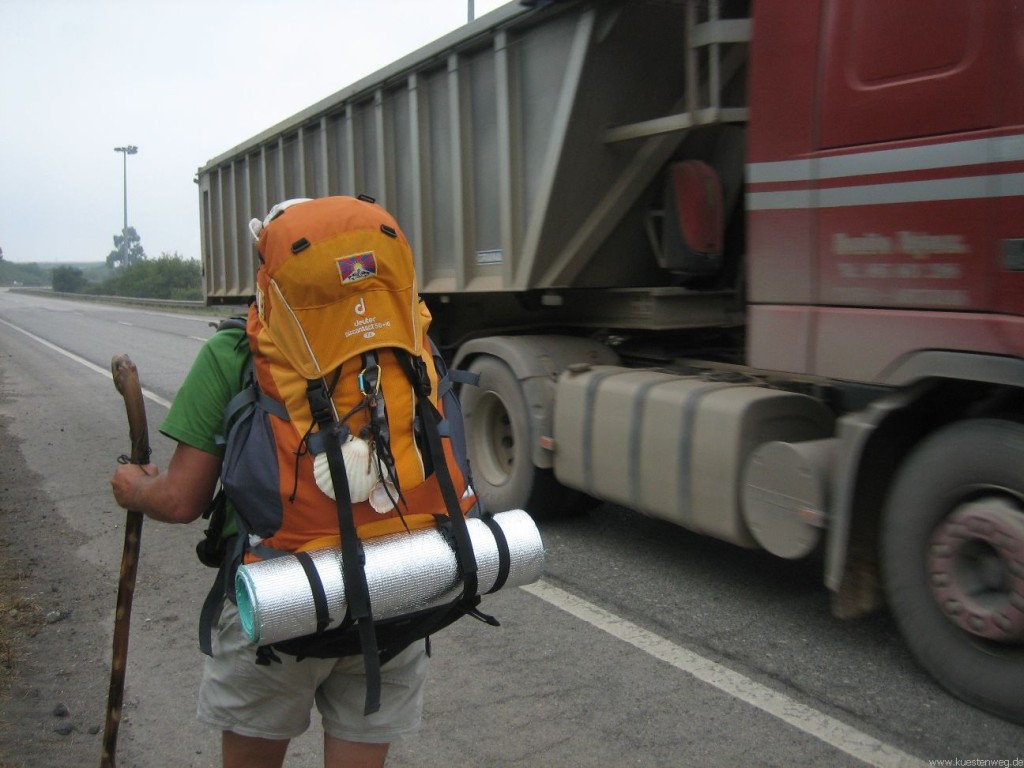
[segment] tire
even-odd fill
[[[1024,723],[1024,478],[1024,424],[993,419],[957,422],[932,434],[913,451],[899,472],[887,501],[882,524],[882,562],[887,600],[904,638],[920,664],[946,689],[969,703],[1015,723]]]
[[[494,513],[521,508],[537,518],[551,517],[570,508],[578,495],[558,483],[551,470],[537,467],[532,461],[530,417],[526,399],[517,378],[509,366],[496,357],[485,355],[473,360],[468,370],[479,375],[479,386],[463,385],[460,398],[466,429],[467,447],[473,484],[486,509]]]

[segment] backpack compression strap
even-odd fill
[[[307,383],[307,396],[313,417],[320,430],[335,492],[342,552],[342,571],[350,618],[357,623],[363,655],[367,689],[364,714],[369,715],[379,710],[381,689],[380,661],[365,572],[365,553],[356,532],[352,513],[349,487],[338,434],[334,429],[336,424],[330,395],[325,380],[312,380]]]
[[[478,602],[478,569],[467,526],[458,495],[455,490],[440,438],[440,425],[444,418],[429,399],[431,385],[423,360],[396,348],[395,352],[416,394],[416,409],[426,437],[430,455],[449,517],[457,557],[464,584],[464,589],[461,603],[472,609]]]
[[[394,351],[415,392],[417,420],[422,426],[432,464],[449,514],[446,529],[450,534],[464,587],[462,595],[443,609],[435,611],[429,618],[411,625],[405,635],[392,638],[391,647],[381,653],[381,662],[386,663],[412,642],[432,634],[449,625],[463,615],[471,616],[491,626],[501,626],[498,620],[480,611],[478,607],[481,601],[478,591],[478,568],[465,518],[453,483],[441,440],[444,418],[430,400],[430,382],[421,358],[408,355],[402,350]],[[495,524],[500,562],[498,580],[491,592],[498,590],[508,578],[508,547],[500,527]],[[446,384],[439,383],[439,389]]]

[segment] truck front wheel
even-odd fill
[[[496,357],[483,355],[471,361],[468,370],[479,375],[479,385],[463,385],[460,396],[466,428],[467,446],[473,483],[487,510],[493,512],[522,509],[537,517],[550,517],[565,504],[569,490],[558,484],[550,470],[537,467],[531,459],[530,428],[529,412],[525,395],[511,368]]]
[[[947,689],[971,704],[1014,722],[1024,723],[1024,567],[1024,424],[994,419],[979,419],[955,423],[934,433],[913,451],[898,475],[885,508],[882,532],[882,552],[886,594],[895,619],[917,660]]]

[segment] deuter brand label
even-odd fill
[[[391,327],[391,320],[379,321],[376,316],[364,316],[355,320],[352,327],[345,331],[345,337],[348,338],[355,335],[360,335],[364,338],[373,338],[378,331]],[[365,303],[362,298],[356,308],[356,313],[361,315],[366,313]]]

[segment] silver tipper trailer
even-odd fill
[[[536,10],[511,2],[327,98],[208,162],[198,173],[206,295],[209,303],[242,302],[253,294],[256,257],[246,224],[285,198],[367,193],[390,210],[405,230],[417,255],[421,289],[436,314],[442,301],[477,301],[473,328],[438,316],[436,326],[448,345],[481,327],[521,327],[524,305],[542,307],[543,322],[606,326],[611,314],[619,327],[668,328],[737,325],[743,320],[730,283],[690,292],[649,251],[659,250],[657,214],[650,211],[650,200],[660,198],[661,173],[683,141],[704,142],[700,152],[715,164],[724,183],[728,209],[735,209],[741,193],[746,45],[751,23],[745,18],[718,18],[726,12],[716,2],[558,2]],[[598,303],[588,292],[559,289],[602,289]],[[708,133],[685,130],[695,126],[714,127]]]

